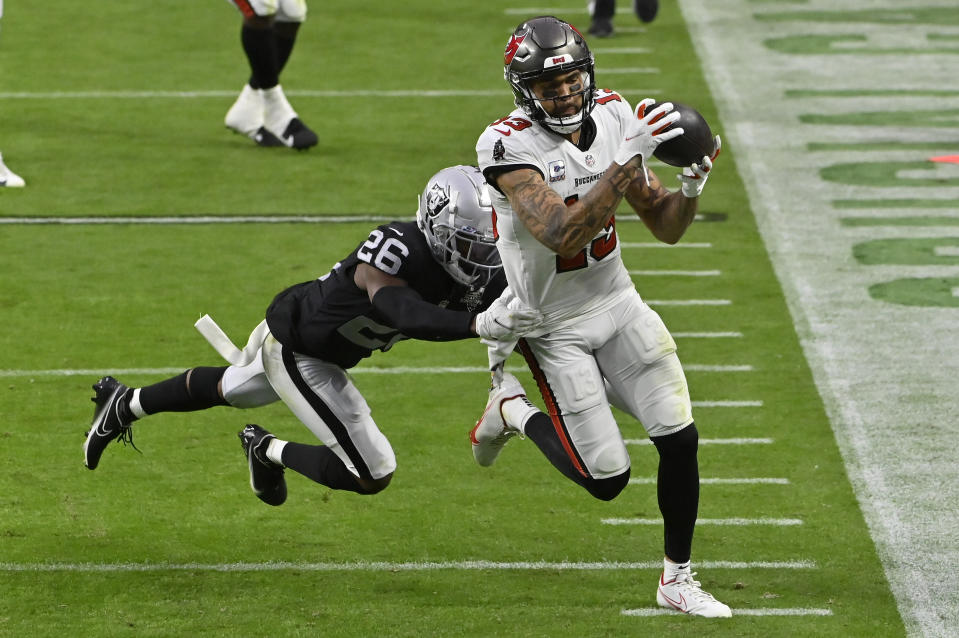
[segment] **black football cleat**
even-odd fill
[[[97,467],[101,456],[108,443],[118,438],[125,443],[133,444],[132,436],[131,421],[125,420],[120,414],[120,401],[129,388],[108,375],[102,378],[92,387],[96,395],[91,399],[96,405],[95,413],[92,421],[91,428],[87,433],[83,447],[84,457],[84,463],[88,469],[93,470]]]
[[[251,137],[259,146],[268,147],[279,147],[286,146],[282,141],[264,127],[260,126],[257,130]]]
[[[283,466],[277,464],[267,458],[266,453],[270,441],[274,436],[258,425],[254,424],[248,424],[238,433],[244,452],[247,456],[250,475],[250,485],[255,495],[262,501],[273,506],[283,505],[287,497],[287,489],[284,476]]]
[[[316,145],[319,137],[298,118],[293,118],[288,124],[280,140],[286,145],[299,150],[304,150]]]
[[[588,33],[599,38],[605,38],[613,36],[614,31],[612,23],[610,19],[595,17],[594,16],[588,29]]]

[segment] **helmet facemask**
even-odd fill
[[[431,179],[419,200],[417,221],[426,238],[434,258],[454,280],[475,290],[484,288],[502,266],[496,246],[492,223],[492,207],[486,183],[478,169],[468,166],[457,166],[440,171]]]
[[[536,80],[541,79],[546,73],[528,80],[507,78],[513,89],[516,103],[531,119],[559,134],[566,135],[573,133],[581,127],[592,110],[594,104],[593,95],[595,87],[592,77],[591,69],[587,69],[587,65],[582,63],[579,67],[581,77],[582,89],[563,97],[567,99],[582,96],[583,102],[581,107],[575,114],[564,116],[558,116],[550,115],[543,103],[556,101],[560,98],[545,98],[537,97],[531,86]],[[577,69],[577,67],[571,67],[563,71]]]

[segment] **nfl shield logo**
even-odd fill
[[[595,159],[591,154],[587,154],[584,159],[585,162],[588,167],[593,167],[595,164]]]
[[[566,176],[565,169],[565,164],[563,160],[556,160],[548,163],[549,175],[549,182],[551,183],[564,180]]]

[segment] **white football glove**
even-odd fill
[[[656,102],[653,98],[646,98],[638,103],[634,112],[635,117],[628,126],[623,140],[614,158],[615,163],[624,165],[637,155],[642,156],[643,171],[647,186],[649,185],[648,172],[646,167],[647,161],[652,155],[656,148],[663,142],[676,138],[684,133],[684,129],[676,127],[664,132],[663,130],[680,119],[680,113],[673,111],[673,105],[669,102],[664,103],[647,113],[647,108]]]
[[[719,135],[714,136],[714,153],[710,156],[704,156],[699,164],[695,163],[688,167],[684,168],[682,174],[677,176],[682,183],[681,191],[688,198],[695,198],[699,196],[703,190],[713,164],[713,160],[717,158],[721,150],[721,140]]]
[[[479,337],[485,340],[500,341],[513,341],[538,327],[542,323],[543,318],[540,312],[521,305],[515,297],[508,301],[502,295],[491,304],[489,309],[475,316],[475,330]]]

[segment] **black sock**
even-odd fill
[[[201,410],[221,405],[229,405],[219,394],[219,383],[227,367],[197,367],[171,378],[152,385],[141,388],[139,398],[140,405],[147,414],[153,414],[159,412],[185,412]]]
[[[295,44],[297,29],[299,25],[295,23],[284,23],[274,28],[274,36],[276,59],[277,80],[279,83],[279,77],[289,59]]]
[[[657,483],[657,491],[659,506],[664,520],[665,554],[674,563],[684,563],[690,560],[693,535],[698,511],[699,485],[698,462],[697,458],[698,434],[694,423],[673,434],[652,439],[660,455]]]
[[[341,459],[326,446],[320,446],[289,442],[283,448],[282,457],[283,465],[312,480],[333,489],[351,491],[359,493],[366,493],[355,475],[349,471]]]
[[[248,59],[252,72],[249,84],[253,89],[268,89],[278,85],[278,65],[276,45],[272,28],[262,29],[254,28],[244,24],[241,29],[241,40],[244,51]]]
[[[524,427],[525,435],[535,443],[550,462],[554,466],[565,476],[580,485],[585,486],[584,481],[586,477],[576,469],[555,431],[552,422],[547,414],[538,411],[528,419]]]
[[[608,21],[613,19],[615,12],[615,0],[595,0],[593,18]]]

